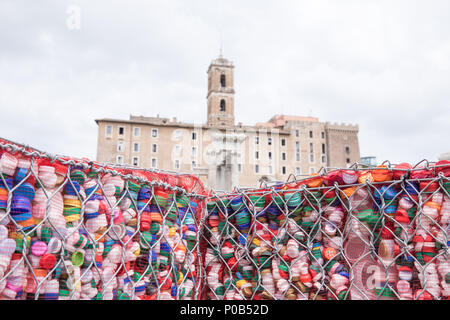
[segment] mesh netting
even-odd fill
[[[198,177],[159,170],[151,170],[93,162],[89,160],[50,155],[37,149],[0,139],[0,299],[42,299],[47,300],[90,299],[94,300],[161,299],[216,299],[239,300],[285,299],[294,300],[317,299],[360,299],[448,300],[450,292],[450,263],[448,259],[448,236],[450,217],[450,162],[418,164],[414,167],[404,164],[366,169],[325,169],[322,174],[305,179],[258,189],[235,190],[229,193],[206,191]]]
[[[46,300],[89,299],[95,300],[164,299],[198,299],[201,287],[202,271],[199,250],[199,224],[203,218],[204,207],[203,186],[197,177],[125,167],[108,166],[82,159],[52,156],[35,149],[0,139],[0,299],[42,299]]]
[[[433,165],[428,164],[414,167],[404,164],[393,167],[382,166],[369,170],[357,169],[351,170],[337,169],[307,179],[269,188],[242,190],[236,190],[231,193],[213,194],[208,200],[202,235],[203,240],[205,277],[203,298],[210,299],[241,300],[285,299],[292,300],[328,299],[337,300],[365,300],[386,299],[419,300],[448,299],[450,294],[450,262],[448,258],[448,236],[450,217],[450,162],[443,161]]]

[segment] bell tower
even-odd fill
[[[214,126],[234,126],[234,66],[231,61],[228,60],[219,55],[219,57],[211,62],[207,71],[208,77],[207,109],[207,124]]]

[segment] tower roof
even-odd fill
[[[209,72],[209,68],[210,68],[213,66],[225,67],[229,67],[234,68],[233,62],[225,58],[220,54],[219,57],[211,61],[210,65],[208,69]]]

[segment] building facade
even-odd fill
[[[234,64],[221,56],[212,61],[208,69],[207,112],[207,124],[179,122],[175,119],[129,115],[129,120],[103,118],[95,120],[98,126],[97,161],[184,172],[193,172],[209,187],[221,190],[231,190],[234,186],[251,187],[259,185],[261,181],[284,181],[292,174],[299,176],[316,172],[322,167],[345,167],[360,160],[357,125],[319,122],[319,118],[283,115],[276,115],[267,122],[259,123],[253,126],[246,126],[241,123],[235,124],[234,85]]]

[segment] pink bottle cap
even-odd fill
[[[37,241],[35,242],[34,242],[31,248],[32,254],[36,256],[41,256],[45,254],[47,250],[47,246],[45,242],[41,241]]]
[[[399,280],[397,284],[397,288],[400,293],[407,293],[411,288],[410,283],[407,281],[403,280]]]

